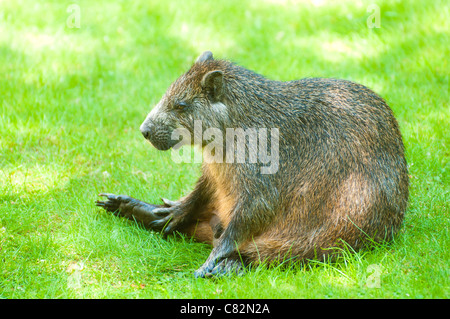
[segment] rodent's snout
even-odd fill
[[[156,125],[152,122],[147,120],[140,126],[140,130],[145,139],[146,139],[155,147],[159,150],[168,150],[174,145],[174,141],[171,140],[171,131],[168,127],[164,127]]]
[[[150,137],[152,130],[153,124],[144,122],[140,127],[140,130],[144,137],[144,138],[148,140]]]

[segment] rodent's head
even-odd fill
[[[149,140],[158,150],[167,150],[175,145],[179,145],[179,141],[171,139],[172,133],[175,129],[184,128],[190,132],[191,136],[190,140],[194,143],[194,121],[200,120],[203,125],[203,130],[211,127],[222,128],[227,117],[227,108],[222,102],[224,91],[224,72],[220,67],[222,61],[214,60],[211,51],[206,51],[198,57],[195,63],[188,72],[179,77],[168,89],[160,101],[147,116],[140,129],[145,138]]]

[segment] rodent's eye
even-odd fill
[[[189,104],[188,103],[184,101],[179,101],[181,102],[176,102],[174,105],[174,109],[182,110],[183,109],[189,106]]]

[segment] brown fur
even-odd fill
[[[196,272],[200,277],[221,265],[227,270],[222,261],[228,258],[235,265],[237,254],[247,263],[271,262],[293,257],[298,260],[319,259],[332,255],[332,249],[344,241],[354,249],[362,248],[368,239],[378,242],[391,239],[401,226],[408,199],[408,176],[403,144],[398,125],[391,110],[383,99],[366,87],[346,80],[314,78],[287,82],[272,81],[227,61],[213,59],[211,53],[204,53],[189,70],[172,84],[158,105],[157,111],[152,112],[141,127],[143,134],[158,148],[164,150],[174,146],[169,137],[172,129],[183,127],[193,134],[195,120],[203,120],[203,130],[211,127],[219,128],[225,137],[225,128],[279,128],[279,167],[276,174],[260,174],[261,163],[204,163],[201,177],[194,190],[173,209],[169,219],[153,222],[153,229],[160,229],[163,222],[168,223],[167,231],[183,231],[199,240],[216,244],[206,263]],[[215,110],[212,105],[221,102],[227,110]]]

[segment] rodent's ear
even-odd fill
[[[221,98],[223,91],[223,72],[219,70],[215,70],[207,73],[203,76],[201,83],[202,88],[206,90],[209,96],[212,100],[217,100]]]
[[[197,58],[196,63],[208,61],[209,60],[213,60],[213,55],[211,51],[206,51],[204,52]]]

